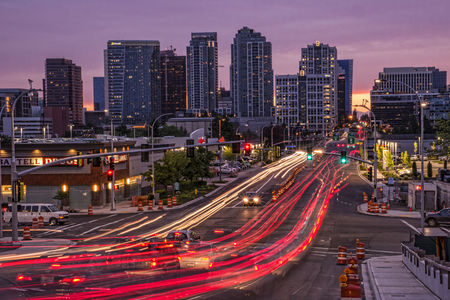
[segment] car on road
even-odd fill
[[[244,206],[248,206],[253,205],[251,206],[260,205],[261,203],[261,198],[260,194],[254,191],[249,191],[251,192],[246,192],[246,193],[242,195],[242,201]]]
[[[198,241],[201,239],[199,235],[195,232],[191,230],[187,229],[189,230],[180,230],[170,231],[166,237],[165,240],[167,242],[172,242],[175,244],[179,244],[177,245],[184,243],[185,245],[189,245],[189,243],[193,242]]]
[[[210,270],[213,266],[214,260],[217,254],[217,248],[210,243],[201,242],[195,245],[195,250],[189,251],[182,255],[178,256],[179,263],[180,269],[201,269]]]
[[[63,224],[68,221],[69,213],[65,211],[58,209],[55,205],[47,203],[19,203],[18,206],[18,222],[22,224],[31,224],[34,218],[38,218],[42,216],[44,223],[53,226],[59,224]],[[9,203],[6,212],[4,212],[4,216],[5,222],[11,222],[12,218],[12,207],[11,203]]]
[[[433,227],[443,225],[450,225],[450,208],[445,208],[437,212],[427,213],[426,215],[425,222],[431,227]]]

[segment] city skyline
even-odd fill
[[[358,103],[362,97],[369,98],[369,92],[378,73],[384,67],[413,66],[434,66],[445,71],[450,70],[450,42],[446,35],[450,22],[446,14],[450,6],[447,1],[435,1],[433,7],[420,1],[400,1],[393,2],[361,3],[357,1],[340,2],[328,1],[312,4],[273,3],[266,1],[257,1],[214,3],[214,11],[221,11],[222,19],[200,8],[210,2],[198,1],[194,4],[180,1],[149,3],[137,1],[130,5],[117,1],[79,1],[75,3],[55,5],[55,1],[8,3],[0,3],[0,24],[12,29],[2,33],[2,39],[7,47],[0,48],[0,68],[4,70],[0,76],[0,87],[26,87],[26,78],[33,79],[37,84],[45,77],[44,66],[45,57],[65,57],[83,68],[85,108],[93,109],[93,95],[92,76],[103,76],[103,51],[106,41],[114,39],[135,39],[160,40],[162,51],[172,44],[180,56],[184,54],[192,32],[214,31],[218,33],[219,53],[219,75],[219,85],[229,89],[229,67],[231,60],[230,48],[235,32],[244,25],[263,33],[272,42],[274,74],[293,74],[297,72],[301,48],[317,40],[338,47],[339,59],[354,59],[354,103]],[[168,23],[163,12],[170,11],[174,21]],[[47,11],[52,13],[52,22],[46,21],[50,16]],[[420,12],[422,18],[411,18]],[[30,26],[38,30],[29,31]],[[320,18],[315,12],[320,10]],[[55,15],[54,10],[62,12]],[[185,13],[190,11],[188,19]]]

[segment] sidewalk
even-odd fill
[[[194,204],[213,194],[218,192],[224,189],[229,185],[238,179],[244,176],[250,171],[255,170],[255,168],[250,168],[246,170],[239,173],[237,177],[233,178],[229,177],[221,179],[228,182],[220,184],[216,183],[217,188],[206,194],[197,198],[177,206],[169,208],[165,205],[163,207],[165,211],[177,210]],[[138,207],[134,206],[131,206],[131,200],[129,201],[124,201],[116,203],[116,210],[111,212],[109,203],[107,207],[93,207],[93,215],[123,214],[138,213]],[[82,209],[77,213],[70,213],[70,215],[88,215],[88,209]],[[144,212],[159,212],[162,210],[158,210],[158,206],[153,206],[153,210],[148,210],[147,206],[143,207]],[[218,178],[213,179],[218,181]]]
[[[368,205],[368,203],[362,203],[357,206],[357,209],[358,213],[363,214],[375,216],[387,217],[408,218],[415,218],[420,219],[420,212],[416,211],[406,211],[402,210],[388,209],[386,214],[378,213],[371,213],[367,211]]]
[[[375,257],[367,260],[362,264],[362,276],[364,284],[364,289],[365,299],[372,300],[399,299],[418,300],[439,299],[418,280],[403,264],[401,255],[394,256]]]
[[[53,239],[35,238],[31,240],[24,241],[21,237],[19,242],[12,242],[10,237],[0,238],[0,246],[5,247],[13,247],[20,246],[14,250],[2,251],[0,253],[0,265],[1,267],[1,262],[18,260],[25,259],[36,256],[49,255],[54,253],[59,250],[64,249],[74,244],[76,244],[70,240],[66,239]]]

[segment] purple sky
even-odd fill
[[[302,0],[229,0],[225,1],[205,0],[127,0],[80,0],[72,1],[50,0],[2,0],[0,4],[0,87],[27,87],[27,78],[33,79],[39,88],[44,74],[44,62],[46,57],[66,57],[82,67],[83,74],[85,106],[92,107],[92,76],[103,76],[103,50],[108,39],[137,39],[160,40],[162,50],[172,44],[179,54],[185,54],[191,31],[218,31],[219,53],[220,81],[224,87],[229,87],[230,45],[237,30],[243,26],[248,26],[262,33],[273,44],[273,68],[275,74],[296,74],[301,48],[317,40],[338,47],[338,58],[354,58],[354,99],[365,97],[378,73],[385,66],[435,66],[443,70],[450,71],[450,0],[379,0],[375,1],[355,0]]]

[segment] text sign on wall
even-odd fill
[[[27,158],[16,158],[16,165],[19,166],[30,166],[30,167],[43,165],[57,160],[60,159],[65,158],[63,157],[56,158],[52,157],[29,157]],[[78,160],[70,160],[72,161],[68,161],[56,164],[58,166],[78,166],[77,161]],[[11,164],[11,158],[0,158],[0,162],[1,166],[10,166]]]

